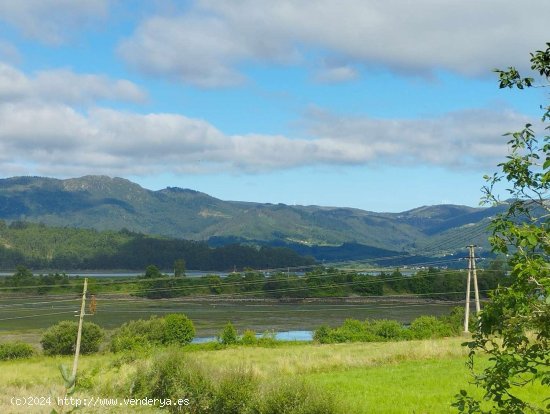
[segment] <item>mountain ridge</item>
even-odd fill
[[[307,246],[337,246],[346,243],[357,243],[375,248],[397,251],[417,251],[437,241],[448,251],[459,248],[458,242],[467,236],[482,244],[487,234],[485,227],[493,215],[502,210],[498,207],[481,208],[448,204],[419,207],[399,213],[375,212],[355,208],[306,205],[293,205],[236,201],[224,201],[197,190],[169,187],[159,190],[149,190],[125,178],[88,175],[78,178],[60,179],[45,177],[13,177],[0,179],[0,220],[41,222],[48,225],[109,230],[127,229],[138,232],[192,240],[206,241],[212,238],[234,238],[268,244],[273,243],[300,244]],[[456,238],[456,243],[450,242],[449,238]]]

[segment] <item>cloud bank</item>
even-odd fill
[[[522,67],[529,53],[548,40],[547,31],[550,2],[543,0],[531,0],[520,5],[512,0],[467,1],[459,0],[418,0],[414,1],[342,0],[337,2],[330,0],[306,1],[284,0],[265,2],[253,0],[202,0],[180,15],[156,15],[143,21],[133,35],[119,45],[119,54],[128,64],[142,72],[193,84],[202,87],[215,87],[235,85],[244,79],[238,68],[245,63],[300,64],[312,58],[307,51],[313,50],[324,58],[337,58],[342,62],[340,67],[317,74],[314,78],[324,81],[349,80],[355,76],[353,67],[389,69],[397,73],[418,76],[432,76],[436,70],[444,70],[467,76],[488,75],[493,68],[515,64]]]
[[[147,94],[132,82],[125,80],[114,80],[104,75],[86,74],[79,74],[67,69],[57,69],[37,72],[32,78],[12,66],[0,62],[0,102],[7,101],[19,101],[23,100],[45,102],[62,102],[68,104],[84,104],[94,102],[98,100],[107,100],[140,103],[146,100]]]
[[[27,37],[51,45],[58,45],[67,40],[72,32],[93,25],[98,21],[106,17],[108,13],[110,0],[32,0],[16,1],[5,0],[0,2],[0,21],[4,21],[15,27]]]
[[[169,171],[176,173],[209,173],[216,172],[251,173],[320,165],[428,165],[449,168],[493,168],[506,150],[502,133],[519,127],[528,120],[514,111],[494,111],[486,109],[451,112],[441,116],[423,119],[378,119],[365,116],[347,116],[314,109],[303,115],[304,135],[310,138],[252,134],[244,135],[227,135],[206,121],[168,113],[139,114],[97,106],[97,100],[141,101],[145,95],[136,86],[127,81],[65,71],[46,71],[29,76],[3,63],[0,68],[0,167],[5,175],[32,174],[62,176],[71,176],[95,173],[114,175],[144,175]]]

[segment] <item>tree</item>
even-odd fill
[[[503,413],[549,412],[550,408],[550,399],[541,400],[550,394],[550,284],[548,261],[550,250],[549,226],[550,206],[548,195],[550,184],[550,135],[537,139],[532,124],[527,124],[522,130],[507,134],[510,153],[505,162],[498,164],[502,171],[486,178],[487,184],[484,190],[484,202],[500,203],[494,186],[501,181],[507,181],[510,198],[507,202],[507,210],[493,220],[491,243],[495,252],[509,255],[511,274],[508,286],[497,288],[491,295],[491,299],[481,312],[472,341],[467,344],[470,349],[469,366],[474,371],[475,355],[482,353],[490,354],[490,365],[474,377],[476,385],[484,389],[484,402],[478,401],[462,389],[454,405],[462,412]],[[514,88],[522,89],[537,86],[534,78],[522,78],[514,67],[504,71],[497,70],[500,80],[500,88]],[[546,49],[531,54],[531,67],[546,87],[550,78],[550,42]],[[527,401],[517,394],[519,387],[536,383],[549,388],[538,401]],[[543,108],[542,125],[550,120],[550,105]],[[546,126],[543,130],[548,131],[550,127]]]
[[[238,342],[238,339],[237,332],[235,328],[231,322],[229,321],[224,327],[219,336],[219,340],[222,344],[227,345],[234,344]]]
[[[176,259],[174,263],[174,276],[177,277],[183,277],[187,275],[185,273],[186,269],[186,263],[184,259]]]
[[[184,314],[170,314],[164,317],[165,339],[165,343],[173,343],[183,345],[190,343],[193,339],[195,335],[195,329],[192,321]]]
[[[148,265],[145,272],[145,278],[151,279],[155,279],[160,278],[163,276],[157,266],[153,265]]]

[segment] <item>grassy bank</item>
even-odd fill
[[[289,378],[301,378],[315,387],[331,394],[342,412],[355,413],[373,412],[388,413],[402,413],[421,412],[432,413],[453,412],[450,405],[456,392],[467,384],[468,372],[464,365],[466,351],[460,346],[461,338],[388,343],[316,345],[312,344],[287,344],[272,348],[246,347],[234,347],[218,350],[207,350],[203,347],[195,346],[181,352],[189,355],[212,375],[225,372],[247,369],[262,381],[283,381]],[[57,366],[62,363],[70,366],[72,358],[38,356],[27,360],[0,362],[0,412],[31,413],[49,412],[48,407],[14,407],[10,402],[11,396],[60,396],[63,392],[62,382]],[[150,355],[135,356],[106,353],[81,357],[80,372],[80,385],[74,397],[122,398],[129,396],[132,379],[144,362],[154,356]],[[121,412],[120,407],[95,409],[85,408],[80,412]],[[158,412],[156,408],[144,407],[137,409],[133,407],[131,412]],[[166,351],[156,350],[156,355]]]
[[[438,413],[457,412],[450,406],[454,395],[462,388],[475,392],[468,384],[470,374],[465,366],[466,351],[461,345],[462,337],[435,340],[377,343],[330,344],[326,345],[289,343],[270,348],[236,346],[217,350],[208,349],[210,346],[195,346],[170,350],[183,357],[189,357],[214,379],[229,372],[249,371],[262,383],[282,383],[289,380],[301,379],[313,387],[332,397],[341,413]],[[12,396],[34,396],[63,395],[62,381],[57,367],[61,363],[71,365],[71,358],[38,356],[27,360],[0,362],[0,412],[13,413],[50,413],[51,407],[15,407],[9,402]],[[107,353],[81,357],[80,370],[80,385],[74,397],[121,398],[130,396],[131,381],[149,360],[169,351],[158,349],[152,353],[139,356]],[[152,407],[83,408],[80,412],[137,412],[150,413],[163,411]],[[522,391],[532,396],[544,395],[541,388],[536,386]]]

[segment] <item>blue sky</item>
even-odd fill
[[[478,205],[484,174],[493,172],[508,151],[502,134],[540,118],[538,107],[548,96],[543,88],[521,92],[499,89],[492,69],[513,66],[528,72],[529,53],[550,41],[547,25],[550,3],[544,0],[528,0],[520,7],[513,1],[416,0],[262,1],[254,0],[140,1],[106,0],[0,0],[0,163],[2,176],[37,175],[64,178],[95,174],[124,177],[154,190],[170,186],[196,189],[222,199],[356,207],[373,211],[402,211],[423,205],[445,203]]]

